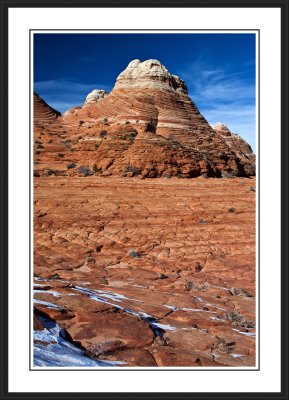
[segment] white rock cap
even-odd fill
[[[90,104],[96,102],[105,97],[109,94],[108,92],[104,90],[95,89],[87,95],[85,103],[84,103],[85,105]]]
[[[115,88],[128,88],[137,87],[146,88],[150,87],[174,90],[187,94],[187,88],[183,80],[182,80],[177,76],[170,73],[164,65],[162,65],[160,61],[155,59],[149,59],[145,61],[141,62],[138,58],[129,63],[127,67],[118,77],[116,83]]]

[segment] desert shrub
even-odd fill
[[[214,350],[218,350],[217,351],[229,354],[231,353],[235,344],[235,342],[230,342],[228,343],[222,338],[217,337],[218,341],[219,342],[215,345]]]
[[[71,140],[69,139],[59,142],[66,148],[69,148],[70,146]]]
[[[128,138],[131,143],[133,143],[135,139],[135,138],[137,135],[137,133],[135,132],[131,132],[128,134]]]
[[[55,176],[55,171],[50,169],[48,169],[46,173],[47,176]]]
[[[229,291],[231,295],[236,296],[248,297],[252,297],[245,289],[239,288],[234,288],[234,287],[229,290]]]
[[[188,290],[192,290],[205,291],[207,290],[207,286],[206,284],[200,285],[196,284],[191,281],[187,281],[185,285],[185,288]]]
[[[201,272],[203,268],[201,264],[198,262],[196,262],[195,265],[195,271],[197,272]]]
[[[73,161],[72,163],[67,164],[66,168],[67,166],[67,169],[71,169],[76,167],[76,165]]]
[[[76,171],[80,174],[86,177],[87,176],[93,175],[92,174],[92,173],[88,166],[80,166],[78,170]]]
[[[255,187],[250,187],[249,190],[253,192],[257,191],[256,190]]]
[[[137,167],[132,165],[128,165],[126,168],[126,171],[124,172],[132,172],[133,174],[133,176],[138,176],[141,172],[141,170]]]
[[[162,273],[159,273],[158,275],[158,279],[162,279],[160,280],[164,279],[167,279],[168,277],[168,276]]]
[[[130,122],[128,120],[124,123],[126,124],[130,124]]]
[[[203,219],[200,219],[199,222],[201,224],[207,224],[207,221]]]
[[[64,154],[60,153],[58,155],[59,158],[63,158],[64,156]]]
[[[234,213],[236,211],[235,208],[230,208],[228,210],[230,213]]]
[[[80,127],[82,125],[86,122],[82,120],[80,121],[79,122]]]
[[[93,166],[93,172],[95,173],[99,172],[99,169],[95,163]]]
[[[137,258],[141,257],[141,253],[134,249],[128,251],[128,255],[133,258]]]
[[[103,130],[99,132],[99,136],[102,138],[106,137],[107,135],[107,131],[105,130]]]
[[[255,326],[254,322],[252,321],[247,320],[238,310],[236,310],[229,312],[227,315],[227,319],[232,322],[233,325],[235,326],[247,328],[254,328]]]

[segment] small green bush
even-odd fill
[[[102,138],[106,137],[107,135],[107,131],[105,130],[103,130],[99,132],[99,136]]]
[[[99,172],[99,169],[95,163],[93,166],[93,172],[95,173]]]
[[[76,167],[76,165],[73,161],[72,163],[67,164],[66,168],[67,166],[67,169],[71,169]]]
[[[80,166],[78,170],[76,171],[80,174],[86,177],[89,176],[93,175],[91,171],[88,166]]]
[[[134,249],[130,250],[129,249],[128,255],[133,258],[137,258],[141,257],[141,253]]]
[[[137,167],[132,165],[128,165],[126,168],[125,172],[132,172],[133,174],[133,176],[138,176],[141,172],[141,170]]]

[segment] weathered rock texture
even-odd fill
[[[51,319],[50,326],[58,326],[64,337],[84,351],[90,359],[123,362],[122,366],[171,367],[202,367],[255,366],[255,202],[254,155],[248,144],[221,124],[211,127],[188,96],[185,83],[178,77],[171,74],[156,60],[140,61],[134,59],[119,76],[111,94],[96,89],[88,95],[83,106],[74,108],[60,115],[35,94],[34,101],[34,295],[36,342],[53,349],[53,344],[45,342],[46,328],[44,316]],[[202,179],[202,177],[221,177],[234,179]]]
[[[134,59],[119,76],[110,95],[102,90],[95,90],[88,95],[83,107],[75,107],[50,124],[43,124],[44,119],[35,114],[35,137],[41,141],[42,148],[36,147],[37,153],[35,171],[36,175],[46,175],[48,167],[57,175],[66,173],[79,175],[79,166],[85,166],[92,171],[106,175],[154,177],[175,176],[190,178],[200,176],[212,177],[251,176],[255,174],[255,157],[249,145],[238,136],[217,127],[213,129],[201,114],[188,94],[186,85],[180,78],[172,74],[157,60],[148,60],[144,62]],[[68,172],[66,167],[68,163],[77,165]],[[39,104],[43,101],[36,96],[34,104]]]
[[[34,108],[33,113],[34,123],[41,122],[48,122],[53,121],[61,115],[62,114],[51,107],[42,99],[35,93],[34,94],[34,99],[33,97],[34,104]]]
[[[194,367],[255,366],[255,204],[254,179],[241,178],[227,179],[201,179],[185,180],[176,178],[147,180],[93,176],[89,177],[59,177],[39,178],[35,180],[34,203],[34,261],[35,309],[57,322],[66,332],[73,342],[85,349],[89,356],[99,360],[123,361],[125,366],[189,366]]]

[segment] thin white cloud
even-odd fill
[[[36,91],[39,90],[47,92],[55,92],[74,93],[88,93],[93,90],[97,88],[98,89],[110,90],[112,88],[108,85],[105,85],[97,83],[89,83],[76,82],[71,80],[63,79],[55,79],[51,80],[48,80],[35,82],[34,86]]]
[[[51,80],[39,81],[34,83],[34,90],[51,106],[62,113],[71,108],[75,106],[83,104],[88,93],[95,89],[103,89],[108,91],[112,90],[110,86],[97,83],[85,83],[73,81],[68,79],[61,78]]]
[[[208,56],[202,55],[196,60],[181,70],[177,71],[178,75],[187,83],[189,94],[201,112],[210,124],[221,122],[228,126],[231,131],[240,134],[255,150],[255,121],[256,117],[255,102],[255,82],[248,80],[246,74],[249,64],[245,63],[238,71],[234,71],[230,65],[219,67],[218,60],[214,60]]]

